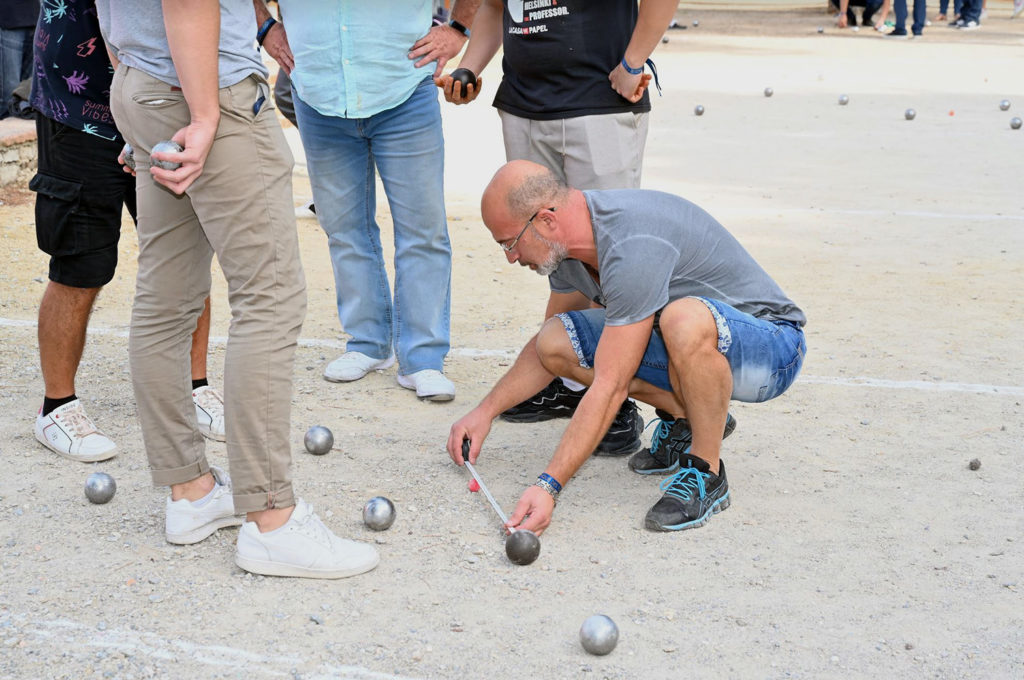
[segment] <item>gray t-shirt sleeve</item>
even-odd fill
[[[606,313],[605,324],[611,326],[622,326],[642,321],[667,305],[669,301],[669,282],[680,253],[676,245],[660,237],[648,234],[636,234],[617,241],[606,250],[600,261],[601,289],[605,296]]]

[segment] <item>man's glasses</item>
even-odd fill
[[[507,253],[511,252],[539,214],[545,208],[541,208],[531,216],[517,236],[509,243],[499,243],[500,247]],[[552,207],[547,209],[554,212],[556,208]]]

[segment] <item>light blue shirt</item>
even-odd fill
[[[280,5],[295,64],[291,77],[299,98],[323,115],[347,118],[366,118],[395,107],[407,100],[421,81],[432,74],[437,64],[433,62],[418,69],[407,55],[415,42],[426,35],[432,25],[432,4],[430,0],[284,0]]]

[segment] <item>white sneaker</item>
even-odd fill
[[[197,543],[205,539],[221,528],[241,525],[244,521],[244,515],[236,515],[234,509],[231,482],[227,473],[219,468],[211,466],[210,470],[214,477],[215,483],[211,498],[199,507],[186,499],[172,501],[168,495],[166,503],[165,537],[169,543],[182,545]]]
[[[964,24],[958,26],[958,30],[976,30],[980,28],[980,24],[976,21],[973,20],[965,22]]]
[[[326,380],[334,382],[345,382],[354,381],[362,378],[372,370],[383,370],[393,365],[395,361],[394,353],[385,359],[376,359],[355,351],[348,351],[327,365],[323,375]]]
[[[224,407],[223,398],[217,390],[209,386],[202,386],[192,392],[192,396],[200,431],[205,437],[221,442],[225,441],[224,416]]]
[[[67,458],[82,462],[92,462],[106,460],[116,455],[116,445],[98,429],[86,413],[78,398],[55,409],[45,416],[42,415],[42,407],[38,412],[35,427],[35,435],[38,441],[51,450]]]
[[[236,557],[236,564],[241,568],[252,573],[277,576],[333,579],[353,576],[373,569],[379,562],[378,552],[370,545],[337,537],[323,524],[310,505],[298,498],[292,514],[284,526],[262,534],[254,522],[245,522],[239,532]]]
[[[426,369],[407,375],[397,374],[397,383],[406,389],[415,390],[418,398],[434,401],[452,401],[455,396],[455,388],[453,383],[439,371],[431,369]]]

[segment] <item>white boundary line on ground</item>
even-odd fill
[[[25,614],[9,614],[0,618],[15,625],[4,635],[21,638],[28,644],[58,644],[65,649],[92,657],[96,650],[114,650],[158,661],[179,663],[182,655],[193,662],[207,666],[221,668],[228,667],[251,674],[255,677],[293,677],[292,668],[306,661],[303,657],[292,655],[268,655],[231,646],[198,644],[182,638],[170,638],[148,631],[113,628],[100,631],[93,626],[67,619],[39,620],[28,619]],[[407,680],[409,676],[401,676],[375,671],[359,666],[322,663],[312,674],[302,673],[304,678],[331,678],[349,680]]]
[[[881,210],[818,208],[793,208],[781,210],[777,212],[785,212],[807,214],[816,214],[821,213],[879,217],[905,217],[924,218],[947,219],[961,221],[996,221],[1000,220],[1019,221],[1024,221],[1024,215],[988,214],[958,214],[922,211],[900,210]]]
[[[910,380],[902,381],[859,376],[844,377],[832,376],[816,376],[803,374],[797,379],[803,383],[851,387],[862,387],[888,389],[905,389],[923,391],[954,392],[984,394],[993,394],[1003,396],[1024,396],[1024,386],[978,384],[955,382]],[[453,357],[478,358],[491,357],[501,359],[512,360],[518,355],[519,349],[491,349],[456,347],[449,352]],[[308,338],[299,338],[298,343],[299,347],[337,349],[343,349],[345,345],[344,341],[326,339]],[[89,334],[128,338],[128,331],[115,328],[89,327]],[[0,318],[0,327],[21,328],[33,328],[37,325],[35,321]],[[210,345],[225,346],[228,338],[218,336],[209,338]]]

